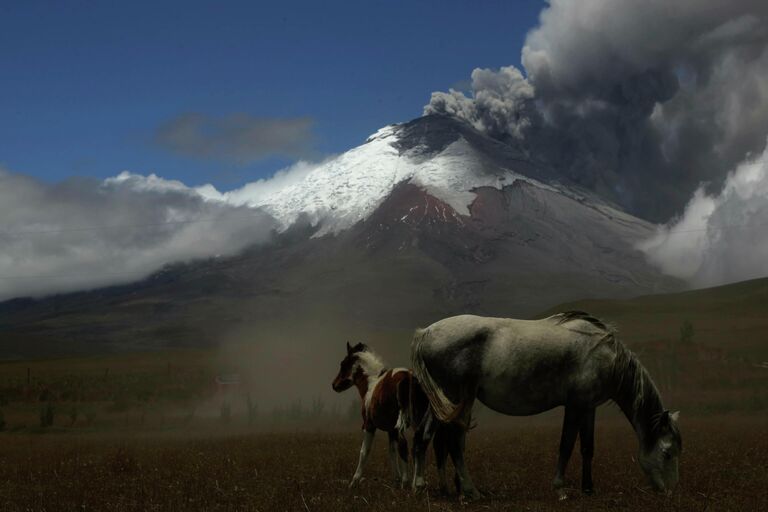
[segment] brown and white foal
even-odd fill
[[[340,370],[332,385],[333,389],[337,392],[345,391],[354,385],[358,390],[362,402],[363,440],[357,468],[350,483],[350,487],[357,485],[362,478],[363,470],[377,429],[387,432],[389,437],[389,456],[396,483],[406,487],[409,483],[408,472],[408,445],[404,435],[405,427],[401,412],[408,409],[411,384],[411,371],[405,368],[387,369],[379,357],[364,344],[359,343],[353,347],[347,343],[347,354],[340,364]]]

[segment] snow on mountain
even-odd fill
[[[302,174],[284,180],[285,186],[276,188],[268,181],[247,185],[241,189],[220,194],[211,194],[209,189],[203,193],[210,199],[220,200],[235,204],[262,208],[275,217],[284,227],[288,227],[303,213],[313,223],[321,223],[321,228],[317,235],[341,231],[368,217],[400,182],[409,181],[422,187],[431,194],[451,205],[457,212],[467,215],[469,205],[475,196],[470,189],[481,186],[498,186],[524,177],[511,170],[501,169],[495,175],[482,168],[482,160],[464,139],[460,138],[432,157],[424,160],[416,148],[401,153],[397,148],[399,125],[391,125],[381,129],[367,139],[366,143],[313,168],[306,166],[293,172]],[[270,193],[264,194],[265,187],[271,187]]]
[[[286,229],[302,215],[319,228],[314,236],[340,232],[369,217],[400,183],[407,182],[422,188],[428,193],[453,208],[458,214],[468,216],[470,206],[476,198],[475,189],[485,187],[500,189],[520,180],[539,188],[560,194],[587,205],[609,218],[621,219],[628,223],[645,223],[578,189],[565,186],[508,146],[500,146],[455,120],[421,118],[409,123],[389,125],[370,136],[365,143],[344,153],[317,164],[300,162],[277,173],[271,178],[254,182],[232,191],[220,192],[210,185],[187,190],[208,200],[265,210],[277,220],[282,229]],[[139,189],[178,190],[186,186],[179,182],[166,180],[153,175],[146,177],[129,173],[124,173],[110,180],[128,183]]]

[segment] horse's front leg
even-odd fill
[[[357,468],[351,481],[349,487],[351,488],[359,484],[363,474],[363,469],[367,460],[375,433],[375,429],[370,430],[365,430],[364,432],[362,445],[360,451],[359,459]]]
[[[579,420],[579,431],[580,447],[582,459],[582,482],[581,486],[583,494],[592,495],[594,492],[592,474],[592,462],[594,451],[594,437],[595,415],[595,409],[584,411]]]
[[[579,415],[575,407],[566,405],[561,436],[556,473],[552,484],[558,493],[559,499],[564,500],[567,496],[564,490],[565,482],[565,471],[574,447],[579,428]]]
[[[439,425],[433,438],[433,446],[438,475],[438,481],[440,493],[448,496],[449,492],[446,474],[446,465],[448,454],[448,447],[447,430],[448,426],[444,425]],[[456,491],[460,492],[459,487]]]

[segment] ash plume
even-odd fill
[[[768,19],[768,2],[749,0],[722,2],[718,0],[628,0],[612,2],[604,0],[552,0],[540,15],[540,24],[528,34],[521,56],[526,76],[512,66],[497,70],[475,69],[469,96],[457,91],[435,92],[423,112],[457,116],[499,140],[515,140],[573,180],[619,202],[631,212],[655,221],[664,221],[681,212],[700,183],[707,182],[706,192],[714,193],[722,188],[727,173],[749,154],[760,152],[768,132]]]

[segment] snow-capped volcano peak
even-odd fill
[[[277,173],[271,178],[250,183],[236,190],[221,192],[209,185],[187,190],[209,201],[261,209],[275,218],[282,229],[286,229],[302,216],[319,227],[314,236],[340,232],[366,219],[375,211],[400,183],[414,184],[464,217],[470,215],[469,207],[477,196],[475,190],[484,187],[500,189],[521,180],[537,188],[549,190],[582,202],[585,198],[582,191],[565,185],[547,166],[538,164],[521,149],[490,139],[462,121],[445,116],[429,115],[404,123],[385,126],[374,133],[360,146],[319,163],[300,162]],[[107,182],[130,183],[133,187],[166,190],[186,189],[182,183],[164,180],[153,175],[145,176],[123,173]],[[628,216],[592,196],[587,202],[593,208],[612,218]]]
[[[460,133],[456,132],[450,141],[444,140],[437,147],[431,139],[414,132],[412,123],[385,126],[370,136],[365,143],[318,165],[300,165],[272,179],[247,185],[241,189],[221,194],[212,194],[209,189],[204,191],[207,198],[226,201],[230,203],[262,208],[272,215],[286,228],[304,214],[313,223],[320,223],[319,235],[341,231],[368,217],[392,191],[397,184],[406,181],[423,188],[430,194],[443,201],[463,215],[469,215],[468,207],[476,197],[472,190],[477,187],[490,186],[499,188],[520,179],[532,180],[510,168],[501,167],[490,162]],[[425,132],[430,130],[428,123],[421,123]]]

